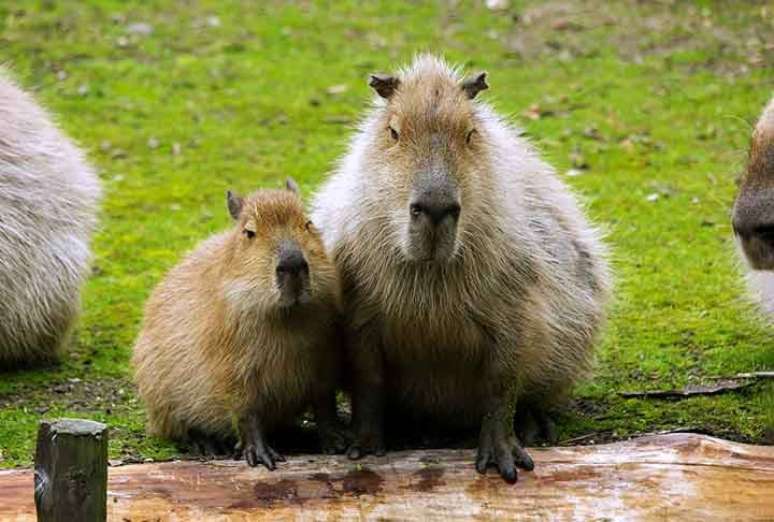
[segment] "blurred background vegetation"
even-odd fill
[[[130,350],[141,321],[144,301],[161,275],[202,238],[228,225],[224,191],[279,185],[284,176],[293,176],[309,196],[346,146],[348,135],[370,100],[366,73],[392,70],[420,51],[433,51],[472,70],[489,70],[491,88],[482,97],[516,122],[588,203],[590,215],[608,230],[618,276],[617,298],[599,354],[596,377],[582,386],[560,429],[564,443],[605,441],[658,430],[689,429],[744,441],[773,442],[774,387],[762,382],[735,393],[673,401],[622,398],[620,391],[678,388],[712,382],[712,377],[774,368],[773,332],[746,302],[728,221],[737,175],[742,171],[752,124],[774,88],[774,10],[768,2],[696,1],[483,1],[409,2],[90,1],[14,0],[0,3],[0,61],[56,115],[66,131],[82,145],[99,170],[105,189],[101,228],[94,240],[94,269],[83,295],[83,315],[68,356],[58,368],[0,373],[0,466],[29,465],[38,419],[65,415],[98,419],[112,425],[111,457],[127,460],[176,456],[174,446],[144,436],[144,413],[131,385]]]

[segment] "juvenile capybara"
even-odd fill
[[[516,466],[531,470],[533,462],[514,436],[514,411],[531,420],[548,430],[548,410],[566,398],[574,383],[588,372],[596,339],[604,319],[611,278],[599,234],[587,221],[572,193],[515,129],[475,97],[488,87],[483,73],[464,79],[437,57],[421,56],[395,76],[373,75],[369,81],[379,97],[351,142],[347,153],[315,198],[313,217],[341,274],[350,343],[347,357],[353,368],[353,418],[356,440],[347,452],[351,458],[384,451],[384,414],[386,405],[428,420],[481,427],[476,467],[482,473],[493,464],[507,481],[516,481]]]
[[[326,256],[320,236],[311,221],[307,220],[295,183],[288,181],[288,190],[259,190],[245,199],[228,193],[228,209],[235,222],[234,227],[203,242],[166,276],[153,293],[146,306],[144,324],[134,348],[135,381],[148,412],[148,429],[151,434],[193,444],[215,452],[237,432],[244,457],[251,466],[261,463],[271,470],[281,458],[266,442],[266,433],[291,422],[306,405],[313,405],[324,451],[333,451],[342,443],[335,422],[335,375],[339,358],[335,330],[341,300],[336,269]]]
[[[748,280],[751,288],[762,309],[770,314],[774,314],[774,98],[772,98],[761,115],[753,131],[746,170],[742,178],[738,194],[734,206],[732,224],[739,245],[742,251],[748,267]]]
[[[9,78],[7,71],[0,67],[0,368],[55,361],[65,346],[80,309],[80,289],[89,272],[91,235],[96,225],[100,190],[99,180],[79,149],[58,128],[44,109]]]

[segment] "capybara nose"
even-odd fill
[[[428,217],[434,225],[438,225],[448,217],[456,222],[459,217],[461,210],[459,203],[447,200],[443,201],[434,200],[429,198],[422,200],[416,200],[411,203],[410,210],[412,217],[416,219],[424,215]]]
[[[280,247],[276,270],[278,275],[288,275],[295,276],[303,274],[308,274],[309,268],[308,264],[300,248],[292,242],[283,242]]]

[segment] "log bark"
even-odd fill
[[[38,521],[42,522],[81,521],[97,522],[106,520],[107,490],[107,428],[104,424],[86,420],[63,419],[53,422],[45,421],[41,422],[38,435],[34,475],[34,495]]]
[[[493,472],[483,477],[473,470],[473,450],[427,450],[390,453],[385,457],[352,462],[344,458],[313,455],[292,457],[273,473],[233,461],[156,463],[115,467],[109,471],[108,517],[116,521],[167,520],[349,520],[356,519],[443,520],[483,519],[558,520],[774,520],[774,447],[745,445],[694,434],[657,435],[608,445],[531,449],[536,464],[534,472],[522,472],[516,485],[508,485]],[[30,470],[0,471],[0,520],[34,520]]]

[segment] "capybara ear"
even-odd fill
[[[389,99],[397,89],[400,84],[400,80],[394,76],[378,74],[371,74],[369,80],[369,86],[375,90],[382,98]]]
[[[300,194],[300,190],[298,185],[293,178],[289,177],[286,180],[286,188],[287,190],[296,194]]]
[[[467,95],[469,99],[474,99],[480,91],[488,89],[489,87],[486,81],[487,72],[482,72],[474,76],[467,78],[462,82],[461,86],[463,90]]]
[[[231,216],[236,221],[239,217],[243,206],[244,200],[243,198],[230,191],[227,191],[227,204],[229,212]]]

